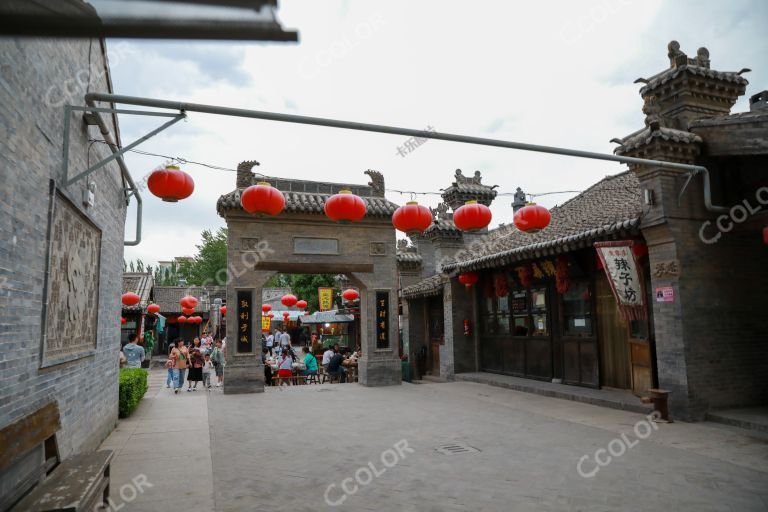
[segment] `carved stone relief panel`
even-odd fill
[[[43,365],[46,366],[85,356],[95,349],[97,336],[97,317],[99,306],[99,282],[101,231],[64,197],[57,193],[53,197],[54,202],[50,224],[50,241],[48,262],[47,297],[43,329]]]

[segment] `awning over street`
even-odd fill
[[[325,312],[317,312],[313,314],[301,316],[299,319],[302,324],[348,323],[354,322],[354,316],[350,314],[339,314],[335,311],[329,311]]]

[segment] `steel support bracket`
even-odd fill
[[[64,184],[68,186],[87,176],[115,159],[122,157],[125,153],[173,125],[187,116],[183,111],[178,114],[155,112],[139,111],[127,109],[118,109],[65,105],[65,110],[63,162],[62,173]],[[84,111],[84,118],[87,124],[95,124],[100,126],[105,123],[96,122],[101,113],[119,113],[137,115],[165,117],[172,117],[172,119],[126,146],[120,147],[114,146],[117,150],[107,157],[99,161],[87,169],[70,178],[69,173],[69,161],[70,116],[72,111]]]

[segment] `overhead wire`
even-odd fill
[[[181,157],[177,157],[135,149],[130,149],[129,152],[147,156],[163,158],[172,163],[179,163],[187,165],[195,165],[204,167],[215,170],[230,172],[237,172],[237,169],[229,168],[207,163],[194,161]],[[389,188],[385,188],[385,192],[397,193],[401,195],[408,195],[412,196],[421,195],[434,195],[439,196],[444,193],[441,191],[422,191],[402,190]],[[584,190],[565,190],[563,191],[551,191],[536,193],[530,193],[524,192],[527,198],[531,198],[562,194],[575,193],[580,193]],[[497,196],[513,196],[518,192],[499,192]],[[108,143],[104,140],[94,139],[89,139],[92,143],[97,142]],[[269,177],[261,173],[253,172],[258,177]],[[631,190],[626,187],[618,187],[622,190]]]

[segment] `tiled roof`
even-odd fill
[[[621,154],[646,145],[650,143],[655,139],[660,139],[665,141],[669,141],[687,143],[702,143],[702,138],[695,134],[690,132],[664,127],[659,127],[654,130],[646,126],[645,128],[632,134],[622,139],[621,145],[615,149],[616,153]]]
[[[187,295],[191,295],[195,297],[199,300],[203,293],[202,287],[192,286],[154,286],[154,295],[155,303],[159,305],[161,314],[180,314],[181,308],[179,302],[181,298]],[[206,286],[209,296],[209,300],[212,305],[215,298],[219,298],[226,302],[226,286]],[[208,313],[202,309],[201,300],[195,309],[195,313],[201,314],[202,313]]]
[[[511,224],[493,231],[472,246],[478,248],[472,252],[459,251],[457,261],[442,266],[444,272],[471,270],[494,267],[547,254],[559,253],[590,245],[593,241],[636,233],[642,215],[641,194],[637,178],[630,170],[617,175],[607,177],[567,202],[550,210],[552,219],[549,227],[537,233],[532,234],[520,232]]]
[[[650,78],[645,86],[640,89],[640,93],[643,97],[649,92],[675,78],[685,72],[698,76],[722,80],[745,86],[749,83],[736,72],[728,72],[718,71],[705,67],[690,65],[682,65],[676,67],[670,68]]]
[[[315,186],[313,191],[305,191],[287,190],[296,186],[296,182],[289,180],[282,180],[270,178],[263,178],[267,181],[274,183],[276,187],[282,191],[286,200],[285,212],[319,214],[324,214],[324,207],[326,199],[341,188],[347,186],[342,184],[328,184],[319,188],[317,183],[306,182]],[[382,197],[360,195],[366,204],[368,217],[390,217],[399,206]],[[242,211],[240,200],[243,189],[237,189],[221,196],[217,202],[217,212],[223,216],[226,211],[233,210]],[[365,191],[370,191],[370,187],[359,187],[349,186],[355,194]]]
[[[758,110],[754,111],[742,112],[719,116],[704,118],[694,120],[689,124],[689,128],[693,129],[697,127],[726,125],[747,123],[764,122],[768,122],[768,110]]]
[[[459,237],[461,236],[461,231],[455,225],[452,219],[439,218],[434,220],[432,224],[425,230],[423,235],[428,236],[426,237],[437,235],[444,236],[449,235]]]
[[[442,275],[434,275],[407,287],[403,288],[401,296],[407,299],[431,296],[435,296],[442,293]]]
[[[122,305],[122,311],[138,311],[142,310],[146,307],[150,300],[152,290],[154,281],[151,273],[129,272],[123,273],[122,286],[122,293],[133,292],[141,297],[141,301],[137,304],[133,306]]]
[[[422,263],[422,256],[415,252],[405,251],[400,251],[402,252],[397,252],[396,257],[398,263],[403,262]]]

